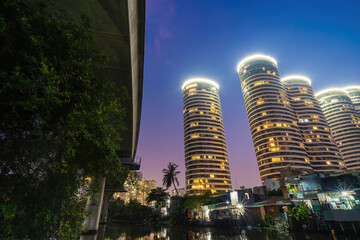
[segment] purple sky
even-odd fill
[[[181,84],[189,77],[203,77],[213,79],[220,84],[220,94],[233,188],[241,186],[253,187],[261,184],[238,76],[236,72],[236,65],[242,58],[255,53],[261,53],[272,56],[277,60],[280,73],[283,76],[290,74],[302,74],[312,79],[314,91],[318,91],[330,87],[343,87],[347,85],[360,85],[360,1],[320,1],[313,0],[285,1],[191,0],[147,0],[144,85],[141,126],[137,155],[142,157],[141,171],[146,179],[155,179],[160,187],[162,183],[162,171],[170,161],[178,164],[181,172],[179,176],[180,188],[185,186],[182,99]]]

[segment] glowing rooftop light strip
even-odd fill
[[[307,82],[311,85],[311,80],[308,78],[304,76],[298,75],[289,75],[291,76],[287,76],[281,79],[281,81],[296,80],[303,80]]]
[[[254,60],[266,60],[271,62],[275,64],[276,65],[277,65],[277,61],[273,58],[272,57],[260,54],[256,54],[245,58],[238,63],[237,68],[237,70],[238,74],[240,70],[243,65],[248,62]]]
[[[348,86],[350,87],[345,87],[344,90],[356,89],[360,90],[360,86]]]
[[[337,91],[344,92],[342,93],[348,94],[348,92],[342,89],[338,88],[329,88],[331,89],[326,89],[319,92],[314,95],[317,97],[322,94],[327,93],[325,92]]]
[[[200,82],[210,84],[214,86],[218,89],[219,89],[219,85],[214,81],[209,79],[201,78],[194,78],[186,80],[182,86],[182,91],[184,88],[184,87],[192,83],[196,83]]]

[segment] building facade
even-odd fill
[[[124,186],[125,192],[119,192],[114,194],[113,197],[122,199],[125,203],[129,203],[131,199],[132,200],[136,200],[143,205],[148,205],[146,199],[148,195],[148,194],[151,190],[156,188],[156,181],[154,180],[148,180],[142,177],[141,176],[139,180],[129,182],[125,182]]]
[[[218,84],[212,80],[195,78],[188,80],[182,85],[183,97],[184,136],[185,155],[186,194],[198,194],[206,190],[210,190],[213,193],[231,190],[231,182],[225,135],[223,123]]]
[[[324,173],[328,173],[340,171],[340,170],[345,168],[340,152],[331,133],[330,129],[319,104],[314,94],[310,79],[303,76],[294,75],[282,78],[282,83],[284,84],[290,100],[290,104],[294,112],[297,119],[299,129],[301,133],[306,151],[308,154],[312,168],[315,172]]]
[[[342,89],[327,89],[319,92],[315,95],[319,102],[337,145],[341,152],[343,159],[348,170],[360,170],[360,116],[348,94],[348,92]]]
[[[358,112],[360,115],[360,86],[348,86],[350,87],[345,87],[344,90],[347,91],[348,95],[350,98],[355,108]]]
[[[238,65],[237,70],[239,74],[246,109],[251,132],[259,169],[262,182],[264,183],[265,179],[279,179],[281,170],[290,167],[294,169],[306,172],[312,171],[312,169],[308,155],[305,149],[299,129],[297,119],[291,106],[289,98],[284,85],[281,81],[279,72],[276,60],[271,57],[263,55],[253,55],[242,60]]]

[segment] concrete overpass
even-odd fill
[[[145,0],[69,0],[53,1],[60,8],[78,18],[82,12],[86,12],[90,17],[94,24],[93,29],[93,35],[99,46],[109,58],[109,63],[103,69],[98,72],[99,76],[111,81],[115,82],[117,86],[126,86],[130,97],[126,105],[127,114],[126,119],[126,131],[123,137],[122,150],[119,154],[123,159],[123,164],[134,170],[139,169],[141,160],[136,155],[141,115],[144,62],[145,17]],[[106,221],[108,199],[116,189],[109,189],[105,192],[105,177],[98,192],[98,199],[89,199],[87,207],[92,213],[91,217],[85,220],[86,230],[80,239],[92,239],[101,238],[105,227],[104,225],[101,232],[98,234],[100,218],[100,212],[102,217],[102,222]],[[101,213],[101,207],[103,204],[103,212]]]

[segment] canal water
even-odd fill
[[[273,231],[262,229],[258,229],[238,228],[234,227],[230,228],[204,227],[186,227],[182,226],[174,227],[164,227],[152,228],[142,225],[123,225],[121,226],[107,226],[105,234],[105,240],[155,240],[159,239],[170,240],[212,240],[210,239],[219,240],[228,240],[232,239],[239,240],[315,240],[345,240],[360,239],[360,236],[337,236],[334,238],[331,234],[321,233],[294,233]]]

